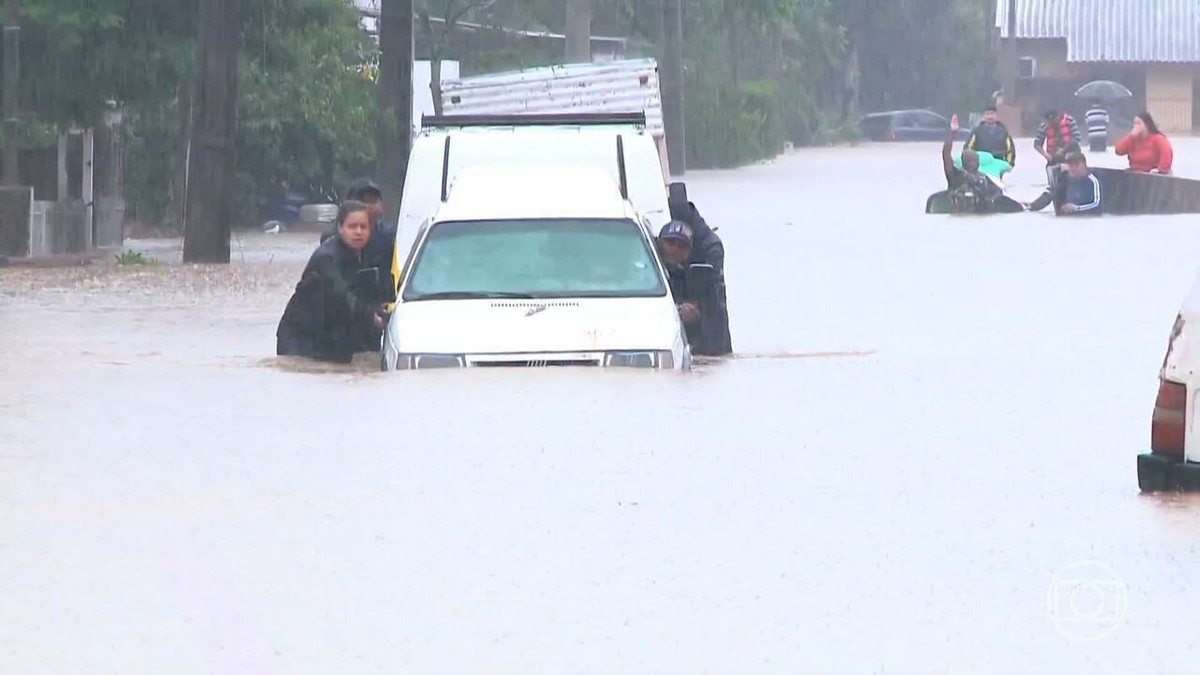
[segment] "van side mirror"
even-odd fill
[[[673,182],[668,185],[668,204],[670,215],[673,220],[678,220],[685,221],[689,214],[689,199],[685,183],[681,182]]]
[[[715,286],[716,271],[711,264],[703,263],[692,263],[685,269],[685,283],[687,287],[688,295],[696,297],[707,296]]]

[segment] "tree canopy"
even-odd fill
[[[977,110],[995,87],[990,48],[991,0],[685,0],[684,5],[685,114],[690,166],[734,165],[778,152],[786,139],[798,144],[836,141],[850,135],[859,112],[906,107],[926,107],[944,112]],[[121,108],[127,121],[127,195],[140,219],[155,220],[165,216],[179,177],[196,55],[197,4],[189,0],[22,0],[21,103],[25,133],[39,126],[95,125],[106,110]],[[239,214],[249,222],[285,183],[308,183],[318,192],[334,193],[355,174],[368,172],[374,161],[377,117],[373,84],[360,66],[377,61],[377,45],[359,29],[359,18],[349,0],[243,0],[242,64],[239,109]],[[415,6],[433,16],[494,26],[564,32],[567,0],[419,0]],[[592,34],[630,37],[635,55],[659,56],[663,0],[596,0],[593,5]],[[564,54],[539,47],[446,39],[435,35],[440,56],[460,60],[466,73],[560,62]]]

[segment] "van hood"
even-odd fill
[[[682,328],[673,301],[669,296],[653,298],[559,298],[539,300],[509,299],[432,300],[403,303],[397,306],[388,328],[391,342],[400,353],[496,354],[531,352],[580,352],[614,350],[672,349],[679,341]]]

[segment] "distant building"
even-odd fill
[[[1035,119],[1044,108],[1053,107],[1081,116],[1088,103],[1072,96],[1079,86],[1097,78],[1118,81],[1130,90],[1135,98],[1123,106],[1127,114],[1116,116],[1123,119],[1142,107],[1150,111],[1163,131],[1176,133],[1200,130],[1200,0],[1015,0],[1015,35],[1018,53],[1016,102],[1022,109],[1026,120]],[[1008,39],[1008,0],[997,0],[996,25],[1003,45]],[[1011,67],[1000,49],[1001,73]]]

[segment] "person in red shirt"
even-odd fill
[[[1116,155],[1128,156],[1129,169],[1133,171],[1166,174],[1171,174],[1173,159],[1173,151],[1169,140],[1158,128],[1151,115],[1144,111],[1135,115],[1131,132],[1122,138],[1115,146]]]

